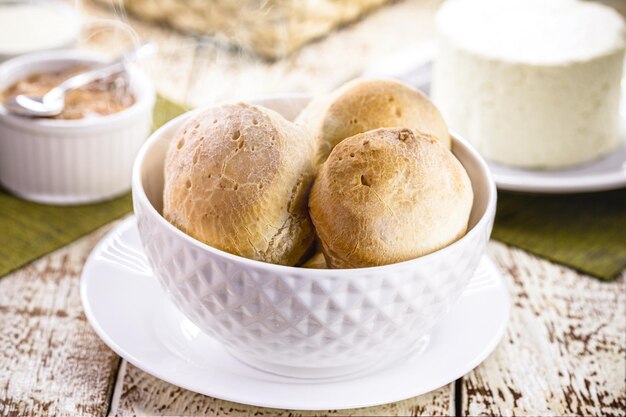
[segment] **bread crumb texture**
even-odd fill
[[[212,107],[192,117],[172,139],[166,156],[163,216],[170,222],[189,235],[207,244],[230,253],[261,261],[285,265],[295,265],[305,254],[313,242],[314,232],[307,210],[307,195],[314,177],[314,148],[313,139],[306,129],[288,121],[272,110],[243,103],[236,103]]]
[[[402,127],[419,130],[438,139],[444,147],[450,149],[451,142],[447,126],[438,110],[428,98],[419,90],[398,81],[379,79],[357,79],[347,83],[329,95],[313,100],[295,121],[298,123],[307,126],[316,138],[317,148],[317,164],[323,163],[336,145],[346,138],[375,129],[387,127]]]
[[[463,166],[449,150],[439,144],[434,136],[416,130],[401,128],[382,128],[353,136],[340,142],[333,150],[321,170],[313,186],[309,200],[310,211],[328,264],[334,268],[351,268],[377,266],[409,260],[432,252],[450,244],[465,234],[473,201],[471,182]]]

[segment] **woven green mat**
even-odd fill
[[[612,280],[626,267],[626,189],[608,192],[572,195],[532,195],[500,192],[493,238],[528,251],[545,258],[571,267],[604,280]],[[0,277],[62,246],[131,211],[131,196],[127,195],[108,202],[89,205],[66,207],[42,205],[21,200],[0,191]],[[155,109],[155,128],[184,111],[182,107],[159,97]]]
[[[53,251],[124,215],[132,210],[132,201],[130,193],[110,201],[80,206],[49,206],[25,201],[11,195],[0,189],[0,277],[48,253]],[[159,96],[156,102],[152,127],[157,128],[169,120],[185,111],[183,107]]]
[[[549,260],[569,266],[582,272],[606,280],[614,279],[626,266],[626,188],[613,191],[567,195],[534,195],[504,192],[499,192],[496,219],[492,236],[496,240],[521,248]]]

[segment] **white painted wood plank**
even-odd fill
[[[123,380],[123,387],[118,407],[111,411],[116,415],[149,415],[154,416],[177,415],[205,415],[229,417],[264,416],[289,417],[305,417],[330,415],[337,416],[447,416],[454,414],[454,384],[448,385],[428,394],[407,400],[383,406],[349,410],[309,411],[299,411],[281,410],[249,406],[221,400],[194,393],[167,383],[149,375],[130,364],[125,364],[125,374]]]
[[[86,415],[104,415],[108,408],[110,394],[120,359],[105,346],[88,324],[81,305],[79,293],[79,277],[86,257],[92,248],[110,226],[106,227],[19,270],[0,279],[0,415],[41,416]]]
[[[493,355],[474,371],[463,378],[462,406],[465,415],[536,415],[551,416],[574,415],[623,416],[626,412],[626,287],[625,274],[612,283],[606,283],[590,277],[581,275],[571,269],[547,262],[523,251],[492,242],[488,251],[505,274],[513,301],[511,318],[506,336]]]

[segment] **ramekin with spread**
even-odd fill
[[[150,132],[155,93],[154,87],[145,74],[131,65],[127,72],[122,75],[94,83],[69,93],[64,113],[54,118],[27,118],[11,114],[0,104],[0,185],[14,194],[29,200],[51,204],[78,204],[104,200],[124,193],[130,189],[132,164],[135,156]],[[21,93],[41,95],[64,79],[81,70],[107,61],[102,55],[84,51],[62,50],[25,55],[0,64],[0,103],[13,96]]]
[[[61,114],[52,117],[58,119],[78,119],[104,116],[122,111],[135,103],[134,95],[130,90],[128,73],[123,72],[91,83],[73,90],[68,91],[64,98],[65,106]],[[83,64],[60,71],[35,73],[16,81],[11,85],[0,92],[0,103],[4,103],[19,95],[27,95],[37,97],[42,96],[63,82],[76,75],[89,70],[90,66]]]

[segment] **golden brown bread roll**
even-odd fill
[[[356,135],[344,140],[335,147],[315,180],[309,199],[310,213],[320,239],[328,265],[333,268],[352,268],[376,266],[409,260],[433,252],[455,241],[465,234],[473,200],[471,182],[464,168],[451,152],[438,144],[434,137],[416,130],[397,128],[383,128]]]
[[[306,129],[286,120],[278,113],[262,107],[239,103],[212,107],[190,119],[171,142],[166,156],[163,216],[171,223],[193,237],[219,249],[252,259],[284,265],[295,265],[305,254],[313,242],[314,232],[307,210],[307,194],[314,176],[313,151],[313,138]]]
[[[329,95],[313,100],[297,118],[296,123],[306,125],[316,137],[317,145],[317,164],[324,162],[333,148],[343,139],[371,130],[386,127],[401,127],[420,130],[437,138],[446,148],[450,150],[450,139],[447,126],[438,110],[426,96],[418,90],[398,81],[378,79],[357,79],[347,83]]]

